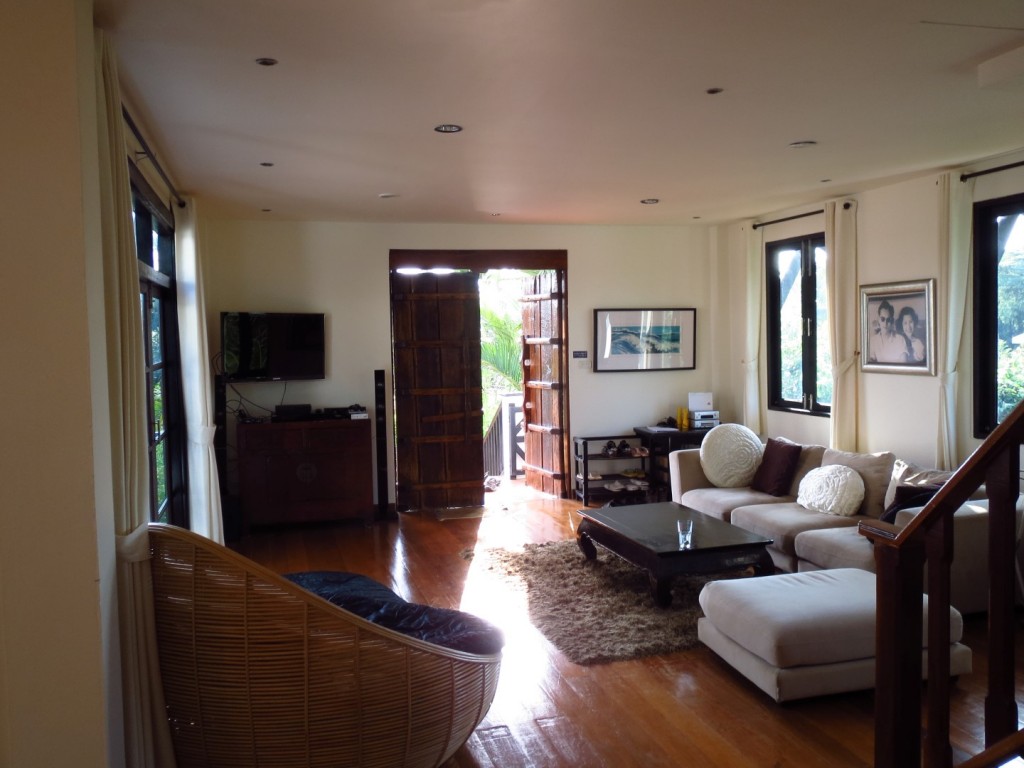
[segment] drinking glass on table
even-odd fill
[[[685,520],[678,520],[677,524],[679,547],[681,549],[689,549],[692,544],[692,528],[693,524],[691,519]]]

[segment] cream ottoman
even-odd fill
[[[873,688],[875,665],[875,574],[859,569],[848,568],[708,582],[698,597],[704,616],[698,623],[698,635],[701,641],[768,695],[779,702],[822,695]],[[960,642],[963,627],[961,614],[950,608],[950,675],[968,674],[972,668],[972,652]],[[927,651],[922,652],[922,674],[927,674]],[[927,600],[925,596],[925,623],[927,627]]]

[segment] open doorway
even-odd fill
[[[522,270],[505,268],[486,270],[479,275],[481,334],[481,375],[483,418],[483,454],[486,492],[493,492],[507,489],[511,483],[525,484],[525,436],[523,414],[524,390],[522,295],[530,273]]]
[[[569,490],[566,318],[566,251],[391,251],[392,366],[395,422],[396,509],[403,510],[483,506],[485,489],[484,452],[484,416],[479,275],[492,269],[518,269],[531,271],[521,304],[531,309],[523,312],[523,335],[520,345],[523,396],[524,468],[528,487],[561,496]]]
[[[486,490],[492,494],[502,487],[521,492],[520,486],[561,498],[566,492],[565,462],[561,459],[566,440],[567,384],[563,357],[565,345],[565,304],[564,271],[503,269],[484,272],[480,276],[482,378],[484,413],[484,464]]]

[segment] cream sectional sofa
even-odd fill
[[[830,528],[856,528],[860,520],[880,517],[884,511],[885,494],[891,479],[895,457],[892,453],[872,454],[855,454],[813,445],[801,445],[798,460],[786,493],[777,495],[747,485],[736,487],[718,487],[709,480],[702,465],[700,449],[686,449],[673,452],[668,457],[673,500],[711,516],[775,540],[768,549],[778,569],[789,572],[799,571],[795,543],[796,538],[801,532]],[[864,483],[864,499],[857,513],[852,515],[836,515],[809,509],[797,502],[801,482],[815,468],[838,463],[850,467],[860,475]]]
[[[951,564],[950,602],[963,614],[986,611],[988,595],[987,541],[988,531],[988,499],[965,502],[954,514],[954,558]],[[854,529],[811,530],[801,533],[795,543],[799,572],[839,568],[857,568],[875,572],[875,560],[872,542]],[[894,524],[902,528],[923,508],[919,506],[900,510],[896,515]],[[1022,511],[1018,504],[1018,520]]]
[[[802,445],[788,487],[773,490],[785,492],[777,495],[748,486],[718,487],[709,480],[701,463],[700,449],[687,449],[671,452],[668,458],[672,500],[775,541],[768,549],[778,570],[788,572],[841,568],[857,568],[875,572],[873,544],[856,530],[861,519],[880,518],[892,501],[895,488],[901,484],[932,485],[943,482],[949,474],[920,468],[896,458],[892,453],[864,454],[843,452],[815,445]],[[987,609],[987,499],[964,504],[954,517],[954,557],[951,576],[951,601],[963,614]],[[806,508],[797,501],[802,480],[815,468],[837,463],[854,469],[864,482],[864,500],[854,515],[838,515]],[[897,511],[894,524],[905,526],[922,507],[916,506]]]

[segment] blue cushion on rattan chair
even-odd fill
[[[485,655],[499,652],[504,647],[504,639],[501,631],[488,622],[474,615],[457,610],[410,603],[384,585],[364,575],[330,570],[284,574],[287,579],[327,601],[378,625],[433,644],[456,650]]]

